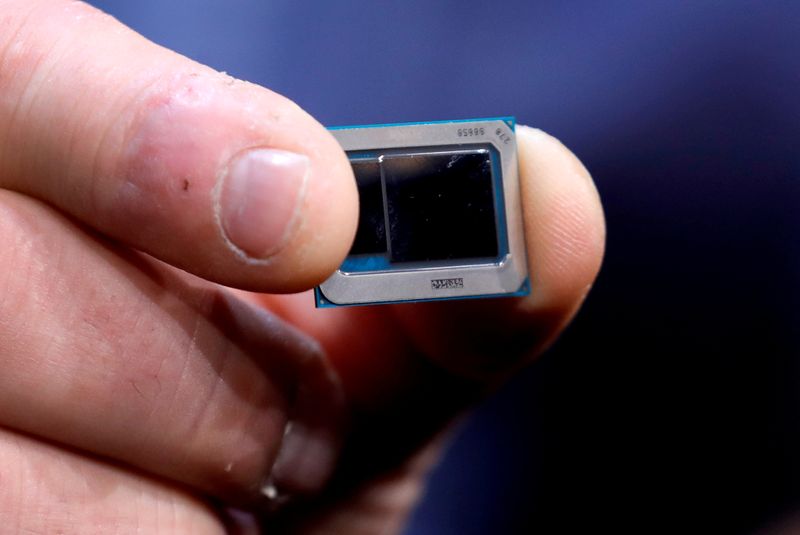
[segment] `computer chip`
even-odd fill
[[[340,268],[315,290],[317,307],[324,307],[483,297],[518,296],[529,293],[513,117],[458,121],[361,126],[330,129],[350,158],[359,190],[360,210],[358,229],[350,254]]]

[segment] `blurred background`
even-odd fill
[[[579,317],[550,352],[480,409],[458,434],[407,530],[407,535],[513,533],[770,533],[800,511],[800,35],[800,1],[549,1],[407,0],[403,2],[256,0],[93,0],[97,5],[157,42],[230,74],[264,85],[292,98],[327,126],[509,115],[558,136],[585,162],[598,184],[608,219],[608,254],[597,284]]]

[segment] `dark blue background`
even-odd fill
[[[95,0],[96,4],[156,41],[229,73],[267,86],[287,95],[328,125],[516,115],[520,122],[538,126],[558,136],[582,158],[598,183],[608,218],[608,255],[598,284],[576,322],[548,355],[486,405],[465,428],[434,477],[429,493],[413,518],[408,534],[571,533],[580,531],[626,533],[658,532],[749,533],[797,509],[800,499],[800,149],[800,3],[771,1],[480,1],[328,2],[217,0]]]

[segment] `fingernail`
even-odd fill
[[[320,491],[334,471],[346,431],[346,404],[342,384],[325,357],[314,357],[300,363],[289,412],[290,420],[286,425],[280,447],[262,491],[265,497],[277,506],[297,495],[311,495]]]
[[[293,494],[308,494],[320,489],[333,471],[339,450],[339,438],[332,435],[329,430],[310,427],[299,422],[295,421],[288,426],[279,452],[272,469],[272,480],[281,491],[287,491]]]
[[[223,234],[229,243],[238,253],[255,260],[265,259],[279,251],[288,241],[301,208],[309,172],[310,162],[306,156],[286,151],[273,149],[252,149],[237,156],[231,161],[222,180],[217,200],[218,221],[221,225]]]

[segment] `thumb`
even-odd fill
[[[289,100],[266,89],[233,79],[154,44],[83,2],[60,0],[0,0],[0,188],[12,189],[49,202],[97,230],[178,267],[223,284],[259,291],[287,292],[308,288],[322,280],[341,263],[351,244],[357,223],[357,192],[348,160],[332,136],[317,122]]]

